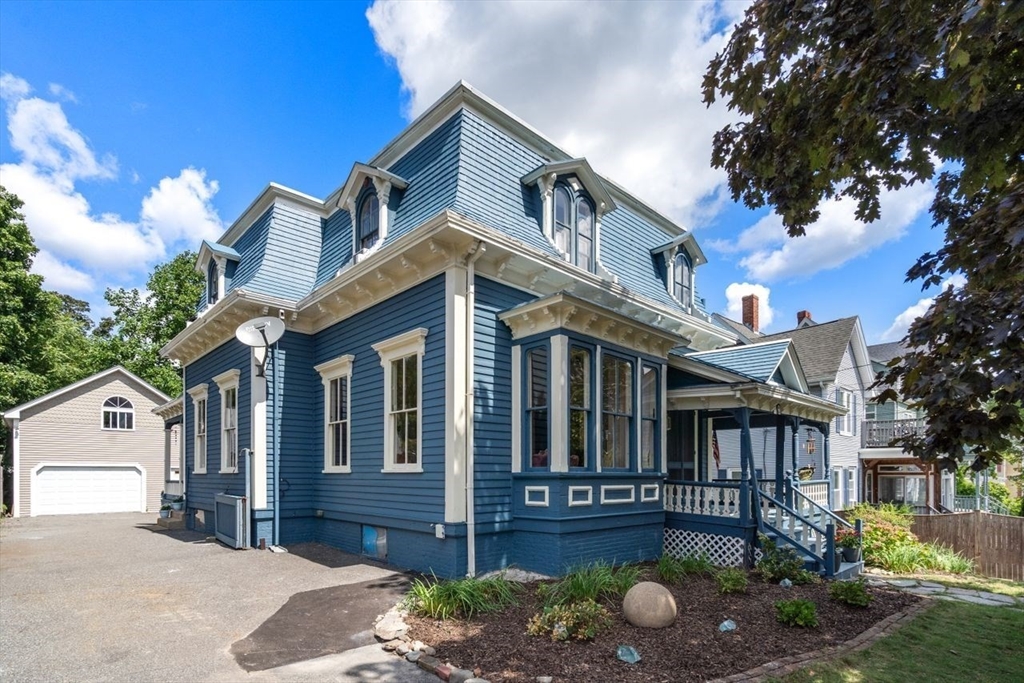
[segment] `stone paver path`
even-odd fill
[[[929,596],[942,599],[953,600],[989,606],[997,606],[1024,609],[1024,600],[1005,595],[978,590],[952,587],[930,581],[907,578],[892,578],[877,576],[868,576],[868,583],[877,586],[890,586],[912,594]]]

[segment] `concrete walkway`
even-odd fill
[[[894,578],[874,576],[868,576],[868,584],[878,586],[888,586],[913,594],[990,606],[1007,607],[1024,609],[1024,600],[1005,595],[978,590],[952,587],[929,581],[910,578]]]

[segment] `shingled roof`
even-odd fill
[[[828,322],[812,325],[761,337],[758,342],[792,339],[808,382],[833,381],[837,374],[844,354],[850,342],[857,320],[856,316]]]
[[[886,364],[894,358],[904,356],[907,350],[900,341],[870,345],[867,347],[869,355],[872,361],[877,363]]]

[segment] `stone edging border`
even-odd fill
[[[897,630],[935,605],[935,600],[925,597],[920,602],[900,612],[894,613],[858,635],[840,644],[805,653],[795,655],[767,663],[746,671],[710,681],[708,683],[756,683],[766,680],[769,676],[776,677],[790,674],[815,662],[834,658],[837,656],[866,649],[883,637]]]

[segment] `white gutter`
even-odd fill
[[[467,418],[466,433],[467,446],[466,461],[467,569],[467,575],[472,578],[476,573],[475,528],[475,453],[474,440],[475,402],[474,380],[475,340],[474,330],[475,326],[475,263],[486,250],[486,245],[481,241],[477,241],[467,256],[466,342],[466,414]]]

